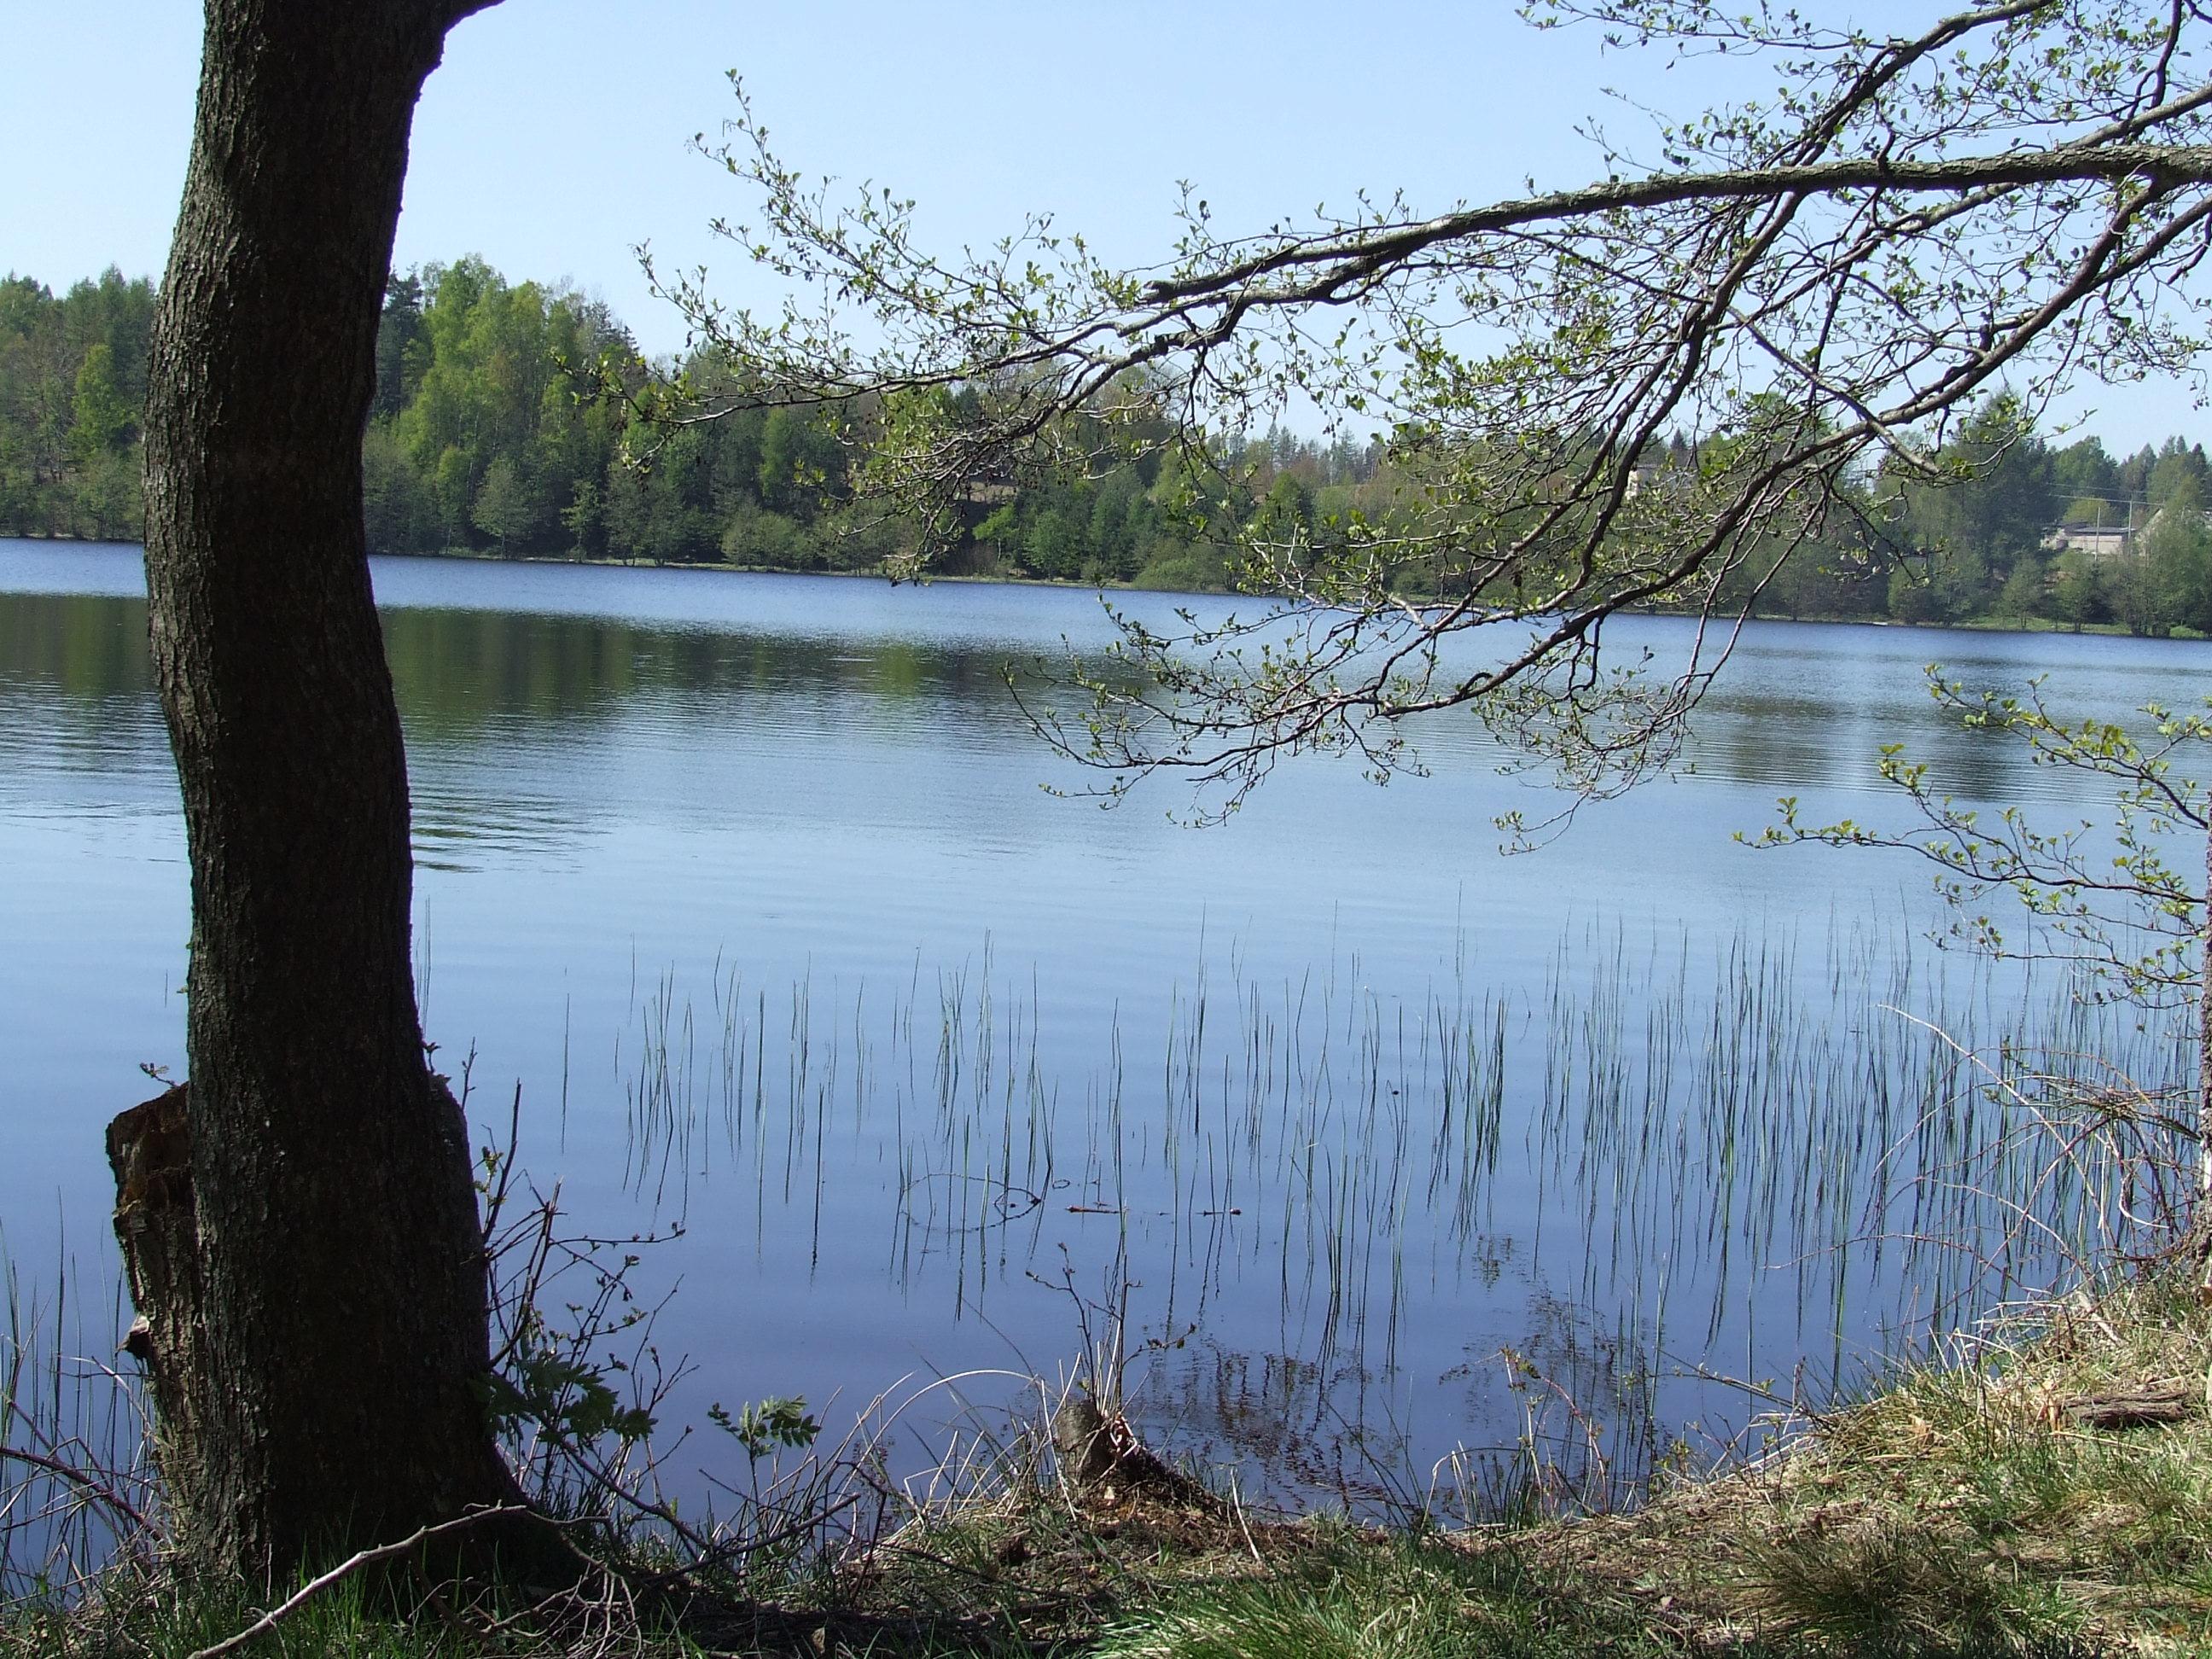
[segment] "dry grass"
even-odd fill
[[[2212,1325],[2190,1284],[2167,1275],[2148,1278],[1999,1322],[1893,1375],[1862,1402],[1796,1425],[1783,1452],[1664,1494],[1638,1514],[1540,1530],[1516,1544],[1554,1570],[1592,1577],[1685,1619],[1699,1642],[1721,1646],[1760,1634],[1855,1650],[2020,1651],[2070,1644],[2086,1651],[2173,1655],[2212,1652],[2212,1419],[2203,1410]],[[2178,1382],[2186,1387],[2191,1409],[2182,1422],[2114,1430],[2082,1427],[2069,1407],[2087,1399]]]

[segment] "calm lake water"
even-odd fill
[[[1057,1375],[1081,1349],[1078,1304],[1127,1280],[1134,1361],[1135,1413],[1158,1438],[1283,1497],[1420,1489],[1454,1446],[1511,1446],[1528,1409],[1572,1440],[1553,1381],[1616,1437],[1621,1470],[1678,1432],[1721,1434],[1759,1402],[1701,1376],[1847,1377],[1927,1322],[1970,1316],[1997,1291],[1956,1251],[1908,1245],[1936,1222],[1987,1247],[1994,1216],[1911,1183],[1990,1130],[1992,1109],[1917,1014],[1978,1046],[2019,1035],[2104,1046],[2154,1081],[2181,1076],[2188,1057],[2160,1029],[2067,1006],[2062,989],[1912,943],[1938,920],[1924,866],[1893,854],[1741,848],[1791,793],[1812,818],[1902,822],[1873,775],[1878,745],[1901,740],[1962,797],[2069,821],[2097,811],[2075,783],[1941,721],[1922,690],[1922,664],[2008,690],[2043,673],[2055,704],[2101,715],[2201,696],[2212,648],[2192,643],[1783,624],[1753,626],[1698,717],[1686,775],[1595,807],[1539,853],[1502,858],[1492,818],[1548,805],[1466,720],[1432,721],[1419,737],[1432,775],[1375,788],[1348,763],[1288,763],[1222,829],[1181,829],[1166,786],[1107,812],[1039,787],[1082,781],[1049,757],[1003,689],[1000,665],[1107,635],[1096,599],[1062,590],[392,559],[374,571],[409,741],[416,806],[418,977],[442,1063],[473,1053],[474,1113],[491,1134],[520,1084],[523,1166],[595,1232],[684,1227],[641,1267],[647,1287],[677,1287],[655,1340],[692,1364],[674,1411],[798,1393],[837,1423],[885,1388],[983,1368]],[[140,1064],[180,1069],[186,879],[175,785],[147,673],[137,550],[0,541],[0,1227],[22,1285],[48,1285],[64,1256],[94,1286],[113,1275],[101,1127],[149,1090]],[[1623,623],[1613,644],[1679,650],[1680,625]],[[953,1411],[945,1389],[908,1420],[926,1442]],[[110,1340],[104,1304],[84,1316],[87,1346]],[[1509,1348],[1550,1382],[1516,1390]]]

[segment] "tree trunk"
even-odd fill
[[[511,1492],[478,1390],[488,1364],[483,1272],[465,1121],[425,1057],[411,979],[409,809],[402,738],[368,578],[362,514],[361,444],[414,106],[461,0],[210,0],[192,153],[151,347],[147,431],[147,564],[153,659],[182,787],[194,903],[187,1021],[188,1091],[171,1102],[189,1140],[188,1214],[158,1222],[141,1212],[133,1293],[161,1297],[143,1254],[148,1231],[190,1243],[196,1272],[160,1271],[198,1303],[144,1309],[174,1522],[194,1559],[260,1582],[317,1555],[387,1540]],[[128,1190],[118,1221],[132,1252]]]

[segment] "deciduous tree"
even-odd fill
[[[156,319],[146,423],[147,567],[154,665],[181,784],[193,893],[185,1086],[116,1125],[119,1219],[155,1386],[168,1502],[180,1539],[204,1564],[258,1579],[287,1572],[310,1554],[386,1540],[514,1492],[488,1422],[485,1278],[465,1121],[426,1056],[410,969],[410,818],[402,738],[369,582],[362,514],[362,431],[376,382],[376,337],[416,98],[451,26],[482,0],[375,0],[336,8],[294,0],[209,0],[191,163]]]

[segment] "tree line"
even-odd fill
[[[1784,559],[1784,547],[1748,557],[1723,580],[1722,595],[1760,614],[1932,623],[2114,624],[2138,635],[2168,635],[2178,627],[2212,633],[2212,466],[2202,445],[2179,436],[2117,458],[2093,434],[2057,444],[2038,434],[2011,398],[1997,395],[1966,415],[1945,440],[1915,454],[1908,465],[1893,457],[1870,476],[1846,481],[1802,556]],[[1686,460],[1679,444],[1651,470],[1657,479]]]
[[[0,283],[0,533],[136,541],[143,535],[143,511],[139,428],[147,392],[147,356],[156,295],[153,282],[127,279],[112,266],[97,279],[80,281],[59,296],[27,277],[11,275]]]
[[[728,403],[728,372],[709,355],[650,366],[604,302],[563,289],[509,283],[477,259],[395,276],[389,285],[380,336],[378,389],[364,447],[365,507],[371,550],[381,552],[476,551],[521,556],[630,560],[806,571],[875,570],[910,541],[909,529],[857,500],[853,473],[866,447],[871,408],[732,408],[714,418],[658,427],[642,439],[629,413],[659,371],[700,401]],[[977,489],[950,573],[1193,588],[1228,585],[1226,562],[1175,510],[1176,471],[1154,453],[1089,476],[1062,475]],[[1304,483],[1282,489],[1311,518],[1317,489],[1353,487],[1374,471],[1374,447],[1345,442],[1327,446],[1274,434],[1265,447]]]
[[[479,258],[395,275],[387,286],[379,335],[376,395],[363,441],[364,512],[371,550],[708,564],[794,571],[872,571],[910,544],[911,530],[859,498],[854,473],[867,448],[869,408],[745,408],[639,436],[632,403],[672,375],[708,400],[728,390],[727,372],[703,350],[680,362],[649,363],[606,302],[563,286],[510,282]],[[2094,435],[2046,440],[2002,397],[1974,410],[1911,472],[1892,468],[1856,481],[1815,530],[1810,556],[1753,556],[1725,577],[1721,597],[1768,617],[2119,626],[2138,635],[2212,630],[2212,470],[2203,446],[2179,436],[2117,457]],[[947,573],[1204,592],[1234,587],[1244,569],[1236,549],[1257,544],[1310,561],[1360,527],[1386,526],[1417,483],[1380,439],[1321,441],[1279,429],[1234,441],[1202,465],[1160,449],[974,489]],[[143,519],[139,430],[155,287],[112,269],[58,294],[24,276],[0,281],[0,534],[137,540]],[[1700,445],[1678,436],[1648,456],[1639,476],[1652,488],[1705,459]],[[1409,560],[1390,568],[1392,586],[1420,595],[1449,580]]]

